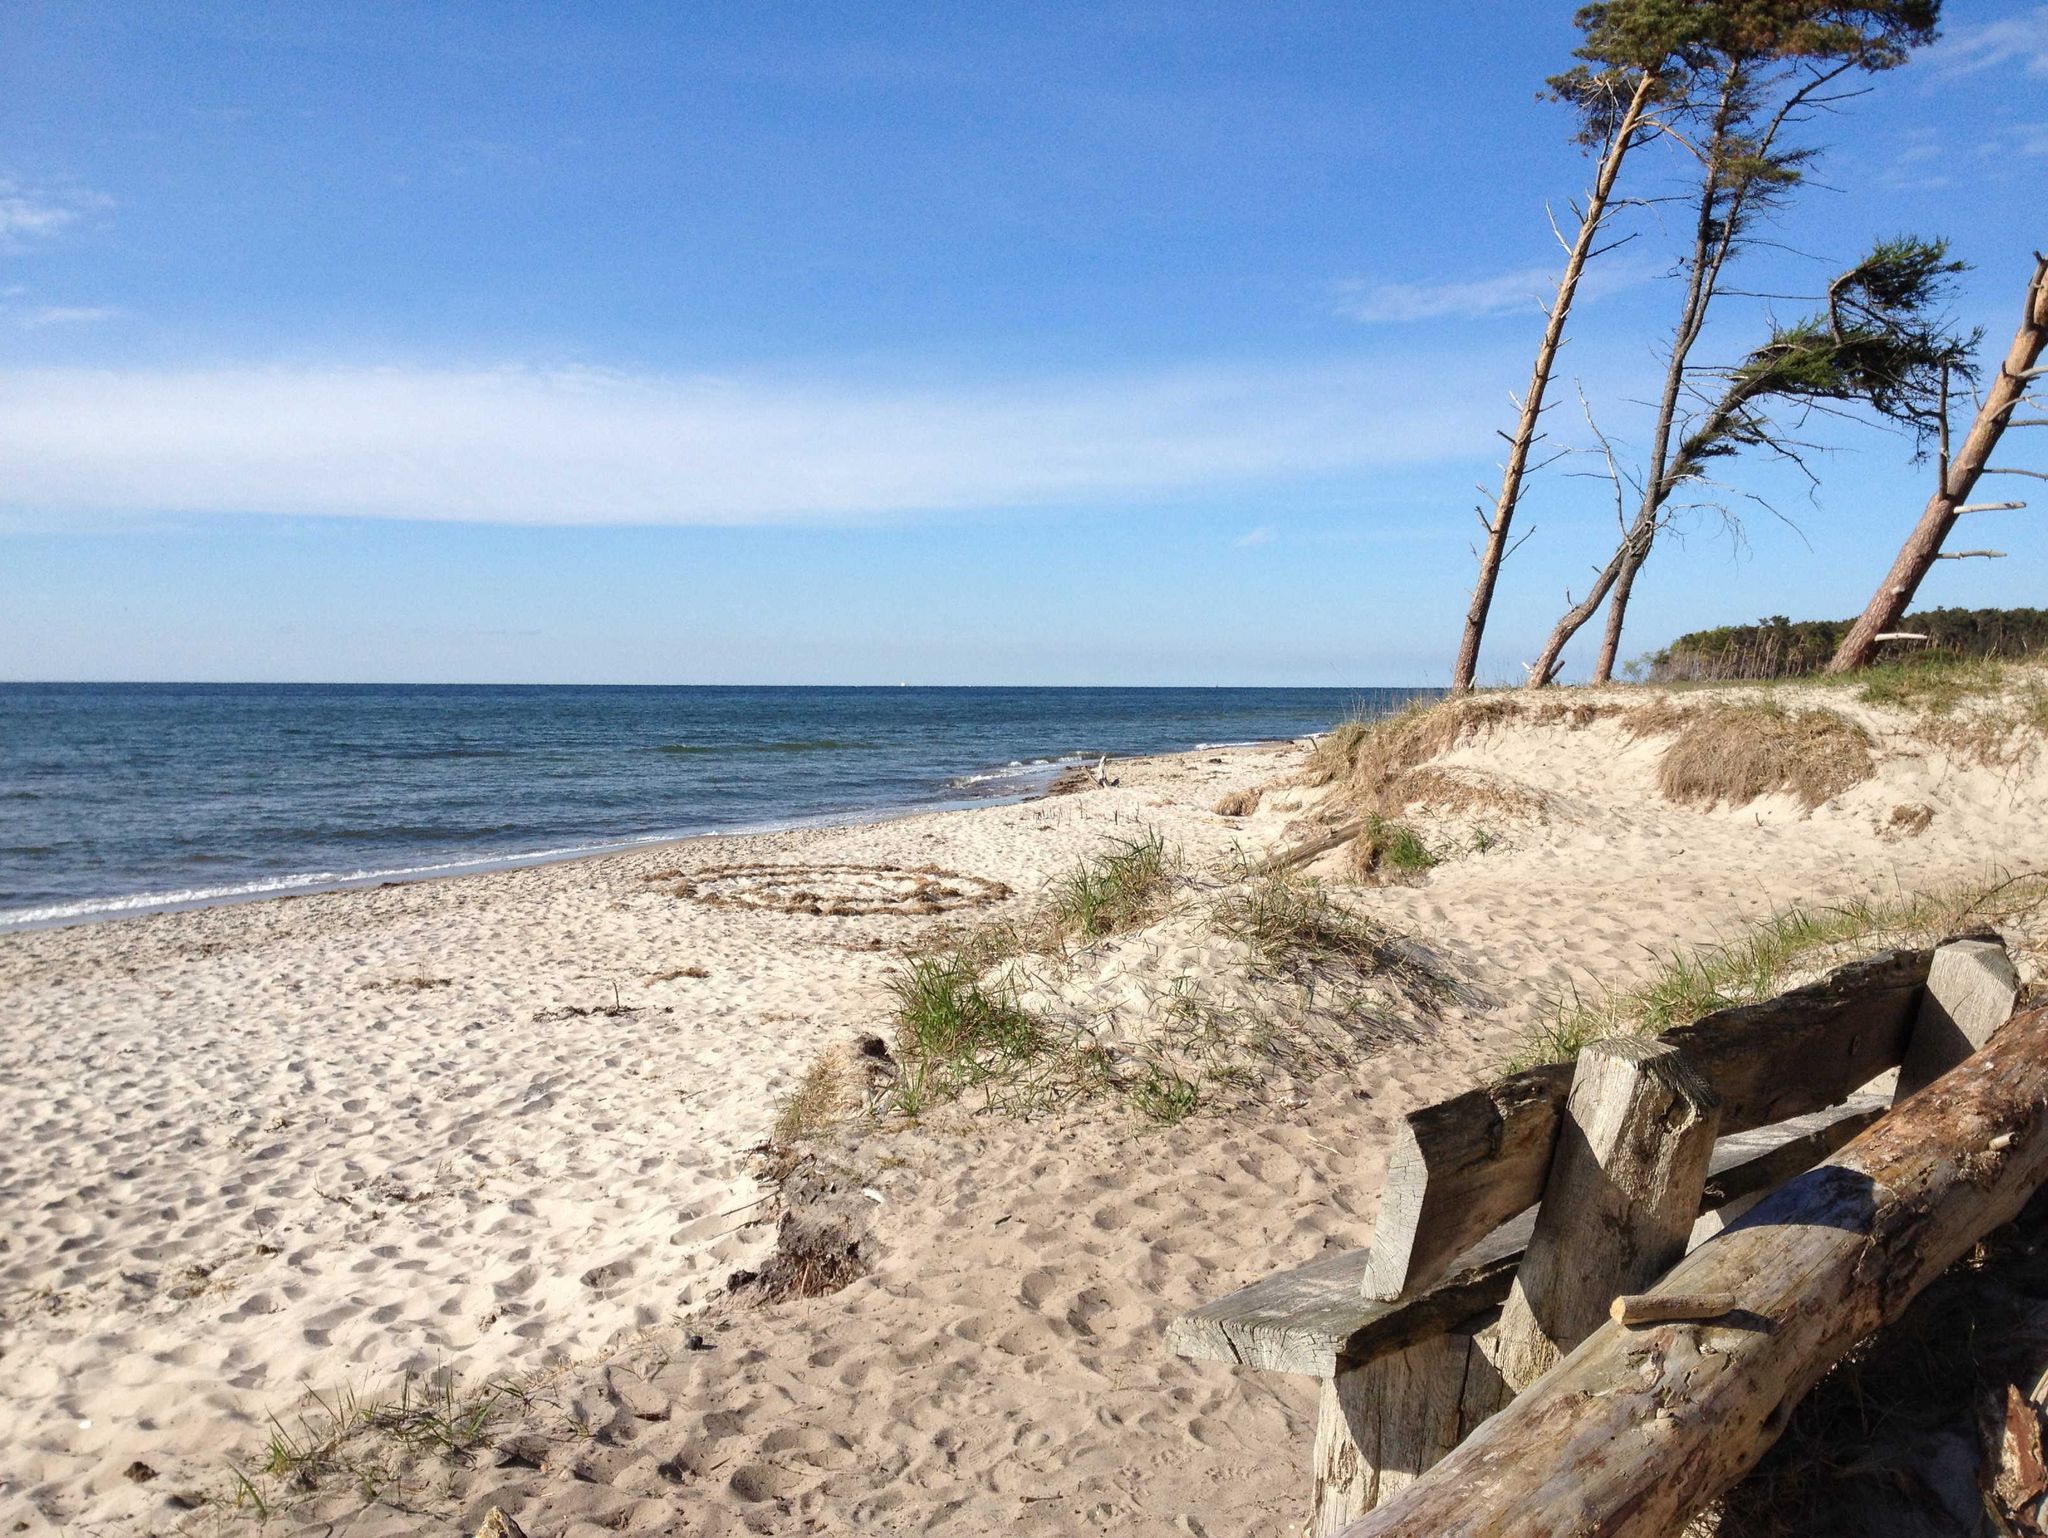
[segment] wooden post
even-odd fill
[[[1326,1538],[1400,1491],[1449,1453],[1504,1399],[1480,1329],[1491,1326],[1497,1312],[1491,1310],[1460,1328],[1364,1363],[1340,1362],[1334,1377],[1323,1380],[1314,1453],[1314,1505],[1307,1538]]]
[[[1683,1256],[1700,1204],[1719,1123],[1719,1101],[1677,1048],[1633,1037],[1590,1043],[1580,1055],[1549,1177],[1530,1242],[1502,1314],[1499,1332],[1499,1371],[1512,1391],[1520,1392],[1605,1321],[1613,1298],[1644,1289]]]
[[[1365,1297],[1389,1301],[1425,1288],[1443,1277],[1454,1260],[1504,1223],[1539,1200],[1574,1070],[1572,1064],[1547,1064],[1414,1112],[1395,1127],[1364,1279]]]
[[[1934,953],[1920,1009],[1900,1068],[1896,1099],[1904,1100],[1976,1052],[2011,1015],[2019,992],[2018,978],[2002,942],[1963,939],[1943,945]]]
[[[1609,1323],[1589,1337],[1538,1386],[1490,1420],[1424,1478],[1345,1531],[1343,1538],[1666,1538],[1746,1472],[1782,1432],[1791,1407],[1857,1342],[1902,1312],[1922,1289],[1992,1229],[2012,1219],[2048,1176],[2048,1007],[2016,1014],[1978,1054],[1896,1108],[1819,1168],[1788,1183],[1734,1226],[1687,1257],[1654,1291],[1659,1294],[1732,1295],[1738,1310],[1720,1321],[1631,1328]]]

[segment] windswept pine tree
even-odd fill
[[[1512,551],[1511,528],[1536,444],[1550,382],[1576,295],[1588,262],[1621,241],[1602,242],[1612,219],[1628,202],[1613,195],[1629,152],[1658,132],[1657,111],[1685,97],[1694,68],[1695,25],[1688,6],[1610,1],[1583,7],[1575,19],[1586,41],[1574,52],[1580,63],[1547,81],[1549,97],[1572,106],[1580,118],[1577,140],[1596,156],[1595,174],[1582,199],[1569,206],[1577,224],[1568,242],[1559,230],[1565,260],[1512,432],[1502,434],[1509,446],[1491,511],[1479,514],[1485,539],[1452,679],[1453,692],[1469,691],[1475,681],[1481,644],[1501,566]]]
[[[2039,361],[2048,345],[2048,257],[2037,253],[2018,328],[2001,368],[1984,397],[1960,449],[1952,452],[1949,421],[1950,381],[1945,373],[1940,383],[1931,426],[1938,442],[1936,488],[1886,576],[1828,664],[1828,671],[1841,674],[1865,666],[1873,659],[1881,637],[1896,629],[1919,586],[1938,559],[1996,552],[1943,552],[1943,544],[1959,518],[1971,512],[2023,508],[2023,503],[1972,504],[1969,499],[1980,478],[1988,473],[2048,478],[2048,472],[2038,468],[1990,466],[1989,459],[2009,427],[2048,428],[2048,417],[2020,418],[2015,412],[2030,399],[2028,390],[2044,376]]]
[[[1879,4],[1845,5],[1806,0],[1613,0],[1582,12],[1582,25],[1634,29],[1681,28],[1682,90],[1659,105],[1651,126],[1690,155],[1696,169],[1689,247],[1680,264],[1682,292],[1645,465],[1636,480],[1638,502],[1615,550],[1582,598],[1568,606],[1530,670],[1528,683],[1536,688],[1555,680],[1565,647],[1604,602],[1610,604],[1607,631],[1593,677],[1610,678],[1635,575],[1651,551],[1673,493],[1710,459],[1739,448],[1759,405],[1787,375],[1743,381],[1743,369],[1763,361],[1755,354],[1734,372],[1702,370],[1692,360],[1732,262],[1754,242],[1758,227],[1798,189],[1817,151],[1785,143],[1787,131],[1836,98],[1833,89],[1846,75],[1893,69],[1935,36],[1939,0],[1889,0]]]

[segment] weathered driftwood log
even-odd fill
[[[1983,940],[1960,940],[1941,945],[1934,954],[1916,1021],[1900,1069],[1896,1098],[1903,1100],[1979,1050],[2012,1013],[2019,992],[2018,976],[2001,942]]]
[[[1932,950],[1901,950],[1839,968],[1820,981],[1758,1004],[1725,1009],[1662,1033],[1659,1039],[1682,1049],[1721,1101],[1721,1130],[1728,1134],[1796,1117],[1842,1101],[1879,1074],[1901,1063],[1932,960]]]
[[[1677,1266],[1655,1293],[1733,1295],[1738,1310],[1719,1322],[1628,1329],[1609,1323],[1404,1493],[1344,1530],[1344,1538],[1426,1534],[1663,1538],[1743,1474],[1778,1436],[1792,1407],[1847,1350],[1898,1312],[1985,1233],[2010,1219],[2048,1176],[2048,1007],[2017,1014],[1984,1049],[1861,1134],[1828,1163],[1791,1182]]]
[[[1683,1255],[1700,1206],[1718,1123],[1719,1103],[1677,1048],[1636,1037],[1592,1042],[1582,1050],[1566,1107],[1565,1120],[1530,1242],[1499,1321],[1497,1367],[1510,1390],[1519,1393],[1604,1322],[1614,1296],[1649,1286]]]
[[[1358,837],[1368,825],[1364,819],[1339,826],[1327,834],[1307,841],[1291,849],[1272,856],[1259,867],[1259,874],[1278,874],[1308,863],[1314,859]]]

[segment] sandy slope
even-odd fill
[[[1491,847],[1355,900],[1416,940],[1458,978],[1457,1001],[1341,1071],[1156,1129],[1102,1105],[1023,1122],[956,1111],[840,1147],[877,1198],[873,1272],[836,1295],[761,1310],[720,1300],[727,1275],[760,1259],[772,1234],[753,1158],[779,1098],[820,1048],[884,1026],[893,949],[937,924],[1028,912],[1044,880],[1138,820],[1161,828],[1199,872],[1284,839],[1316,796],[1283,786],[1244,822],[1208,811],[1222,789],[1274,779],[1293,755],[1245,749],[1130,765],[1118,790],[851,829],[697,843],[563,866],[0,939],[0,983],[13,1029],[0,1049],[0,1521],[113,1533],[218,1525],[218,1509],[183,1510],[180,1495],[224,1490],[226,1460],[259,1455],[266,1413],[288,1414],[299,1391],[451,1365],[469,1381],[523,1374],[534,1400],[472,1467],[424,1461],[378,1504],[330,1485],[276,1520],[357,1532],[452,1531],[501,1503],[534,1533],[812,1531],[1289,1533],[1302,1515],[1313,1385],[1166,1357],[1160,1329],[1174,1311],[1330,1245],[1366,1239],[1390,1120],[1485,1073],[1555,993],[1639,976],[1658,951],[1728,933],[1767,909],[2048,863],[2048,792],[2037,764],[2000,772],[1951,761],[1890,718],[1847,705],[1880,732],[1881,773],[1808,817],[1787,801],[1705,812],[1667,805],[1652,788],[1659,743],[1614,728],[1510,727],[1464,743],[1446,760],[1533,787],[1547,810],[1491,828]],[[745,902],[763,878],[700,872],[737,864],[929,866],[1006,885],[1015,895],[949,912],[841,916],[677,898],[672,870]],[[1114,1016],[1131,977],[1218,976],[1242,960],[1183,915],[1082,957],[1077,997]],[[915,877],[837,871],[776,887],[899,905],[917,902]],[[1935,811],[1918,837],[1891,832],[1890,809],[1912,801]],[[924,899],[942,907],[983,892],[941,874]],[[1471,826],[1441,823],[1434,839],[1469,848]],[[633,1013],[559,1015],[612,1003]]]

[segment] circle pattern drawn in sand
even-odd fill
[[[675,895],[711,905],[833,916],[923,916],[989,905],[1011,896],[1011,889],[1001,882],[929,865],[908,869],[890,864],[743,864],[705,868],[688,874],[675,889]]]

